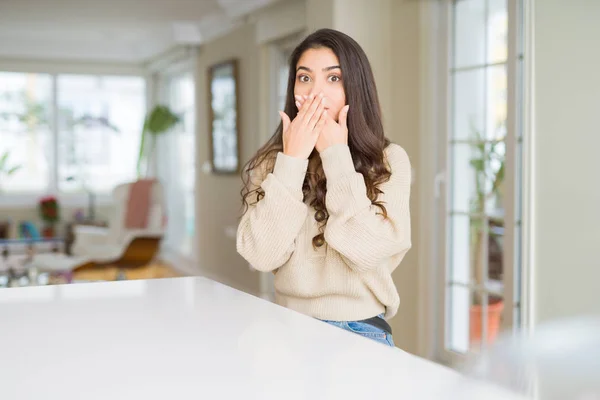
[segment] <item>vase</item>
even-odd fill
[[[487,312],[488,316],[487,321],[487,333],[486,344],[493,344],[501,328],[502,313],[504,309],[504,302],[499,299],[495,299],[490,301],[487,307]],[[476,344],[480,342],[482,338],[482,326],[483,314],[482,306],[478,304],[470,306],[470,338],[471,344]]]
[[[42,230],[42,236],[45,238],[54,238],[55,236],[55,229],[54,225],[46,225]]]

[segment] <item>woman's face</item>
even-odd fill
[[[296,66],[296,76],[294,88],[294,96],[308,96],[311,94],[317,95],[322,92],[325,97],[325,107],[328,111],[329,115],[337,121],[340,110],[346,105],[346,98],[342,81],[342,72],[340,67],[338,58],[331,49],[324,47],[316,49],[307,49],[301,56]]]

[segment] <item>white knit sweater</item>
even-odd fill
[[[411,246],[411,231],[409,205],[411,173],[410,161],[405,151],[399,145],[391,144],[385,151],[386,159],[391,172],[390,180],[378,186],[383,192],[378,199],[386,207],[388,218],[384,219],[379,208],[372,205],[367,196],[363,175],[355,171],[348,145],[333,145],[320,154],[327,183],[326,206],[329,217],[324,231],[326,244],[315,249],[311,239],[319,233],[319,224],[315,219],[315,210],[303,202],[302,187],[309,161],[290,157],[278,152],[273,171],[264,178],[259,177],[253,182],[264,190],[264,197],[249,208],[242,218],[237,233],[237,250],[256,270],[275,272],[276,303],[316,318],[341,321],[359,320],[385,313],[385,318],[392,318],[397,312],[400,300],[391,275]]]

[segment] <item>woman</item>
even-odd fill
[[[411,246],[409,205],[410,187],[410,163],[405,151],[384,137],[378,96],[370,64],[363,50],[352,38],[336,30],[322,29],[308,36],[294,51],[291,57],[285,110],[280,113],[282,121],[273,136],[246,165],[243,176],[245,185],[242,191],[244,211],[237,233],[237,251],[258,271],[273,271],[277,303],[297,311],[393,347],[392,331],[385,320],[394,316],[399,306],[399,296],[391,275]]]

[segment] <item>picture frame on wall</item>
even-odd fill
[[[210,154],[213,174],[239,174],[240,166],[239,101],[238,59],[231,59],[208,67],[208,87]]]

